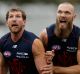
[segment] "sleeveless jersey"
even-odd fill
[[[5,60],[5,63],[9,66],[10,74],[38,74],[37,70],[35,66],[32,52],[32,47],[33,41],[38,37],[36,36],[32,33],[27,31],[24,31],[22,36],[17,42],[13,42],[11,39],[10,33],[7,34],[1,38],[0,43],[0,48]]]
[[[78,64],[77,61],[77,56],[78,42],[80,33],[80,29],[78,27],[74,26],[73,25],[73,29],[68,38],[65,38],[65,39],[57,37],[54,33],[55,24],[51,25],[50,27],[46,28],[48,37],[48,43],[46,48],[48,49],[46,50],[54,50],[55,54],[55,55],[52,61],[54,62],[52,63],[56,66],[59,66],[66,67]]]

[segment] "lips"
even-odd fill
[[[16,24],[12,24],[12,28],[14,26],[19,26]]]
[[[59,22],[59,28],[62,29],[66,29],[67,25],[67,21],[64,19],[60,19]]]
[[[64,20],[60,20],[60,23],[66,23],[68,21]]]

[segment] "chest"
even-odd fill
[[[13,43],[10,41],[5,42],[5,43],[2,50],[3,55],[6,60],[9,59],[7,60],[11,60],[15,58],[15,59],[22,60],[27,60],[31,58],[32,52],[32,44],[29,42],[23,40],[17,43]]]
[[[72,52],[76,52],[78,48],[78,40],[74,37],[70,38],[62,39],[55,37],[51,38],[50,37],[48,44],[48,48],[49,50],[62,51]]]

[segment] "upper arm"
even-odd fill
[[[39,36],[42,41],[44,45],[47,45],[48,41],[48,38],[46,29],[44,29],[40,34]]]
[[[7,74],[8,70],[8,69],[5,63],[2,53],[0,51],[0,74]]]
[[[46,65],[45,52],[42,42],[38,39],[35,39],[32,46],[32,51],[35,63],[36,66],[39,72],[40,72],[41,67],[45,65]]]
[[[2,66],[4,62],[2,53],[0,51],[0,66]]]
[[[79,36],[78,45],[77,57],[78,64],[80,64],[80,38]]]

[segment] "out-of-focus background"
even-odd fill
[[[26,12],[27,16],[26,26],[25,29],[28,29],[26,30],[31,31],[37,35],[39,35],[40,31],[41,31],[46,27],[53,23],[55,23],[56,15],[57,5],[62,2],[67,1],[72,3],[73,4],[74,4],[76,10],[77,16],[74,22],[75,25],[80,26],[79,23],[80,25],[80,0],[0,0],[0,37],[4,35],[5,33],[9,32],[9,31],[5,24],[5,18],[6,12],[10,9],[14,7],[18,7],[22,9]]]

